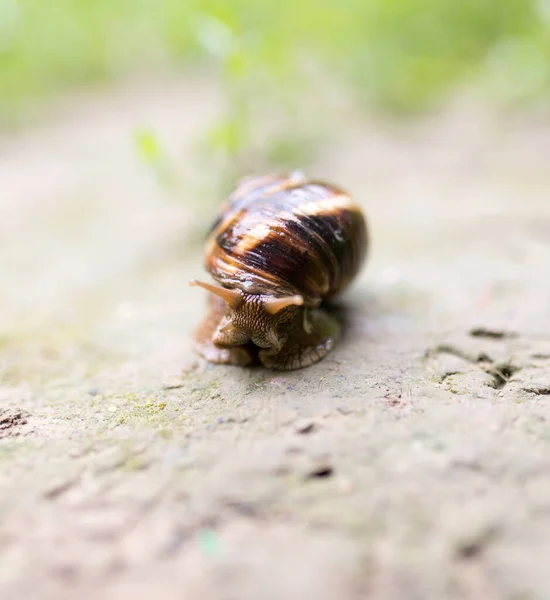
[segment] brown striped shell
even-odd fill
[[[247,294],[260,294],[275,297],[285,297],[298,294],[303,297],[305,306],[313,307],[341,292],[357,274],[365,258],[367,249],[367,232],[365,220],[360,209],[345,191],[329,183],[307,178],[299,172],[287,175],[273,175],[243,179],[229,198],[211,231],[206,247],[206,268],[224,288],[235,289]]]

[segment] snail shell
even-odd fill
[[[338,334],[338,323],[319,307],[323,301],[332,298],[344,290],[357,274],[365,259],[367,248],[367,228],[361,210],[346,192],[332,184],[308,178],[300,172],[285,175],[271,175],[242,179],[230,196],[213,226],[206,245],[206,268],[219,286],[192,281],[211,292],[210,312],[197,333],[197,351],[211,361],[220,363],[251,364],[257,356],[265,366],[281,369],[295,369],[317,362],[330,351]]]

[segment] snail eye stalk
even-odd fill
[[[288,296],[290,297],[276,298],[271,298],[265,301],[263,305],[266,312],[271,315],[275,315],[280,311],[285,308],[292,305],[299,306],[303,305],[304,301],[303,296],[299,295]]]
[[[200,287],[221,298],[230,306],[235,309],[239,307],[242,301],[242,298],[240,294],[237,290],[232,290],[211,284],[195,280],[191,280],[189,285]]]

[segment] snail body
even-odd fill
[[[335,343],[339,330],[339,323],[321,307],[322,303],[342,292],[356,276],[366,256],[367,244],[367,227],[360,209],[347,193],[332,184],[308,178],[300,173],[243,178],[228,199],[212,228],[206,246],[205,267],[219,285],[191,281],[211,292],[209,312],[196,334],[196,351],[211,362],[242,365],[252,364],[258,359],[266,367],[284,370],[302,368],[319,361],[329,353]]]

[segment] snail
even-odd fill
[[[345,191],[334,185],[307,177],[301,172],[247,177],[239,181],[212,227],[206,245],[205,267],[218,285],[192,280],[189,285],[199,286],[209,292],[209,312],[195,334],[195,351],[210,362],[245,366],[260,362],[266,367],[281,370],[299,369],[318,362],[330,352],[339,334],[339,322],[320,305],[343,291],[358,273],[367,253],[368,236],[366,223],[360,208]]]

